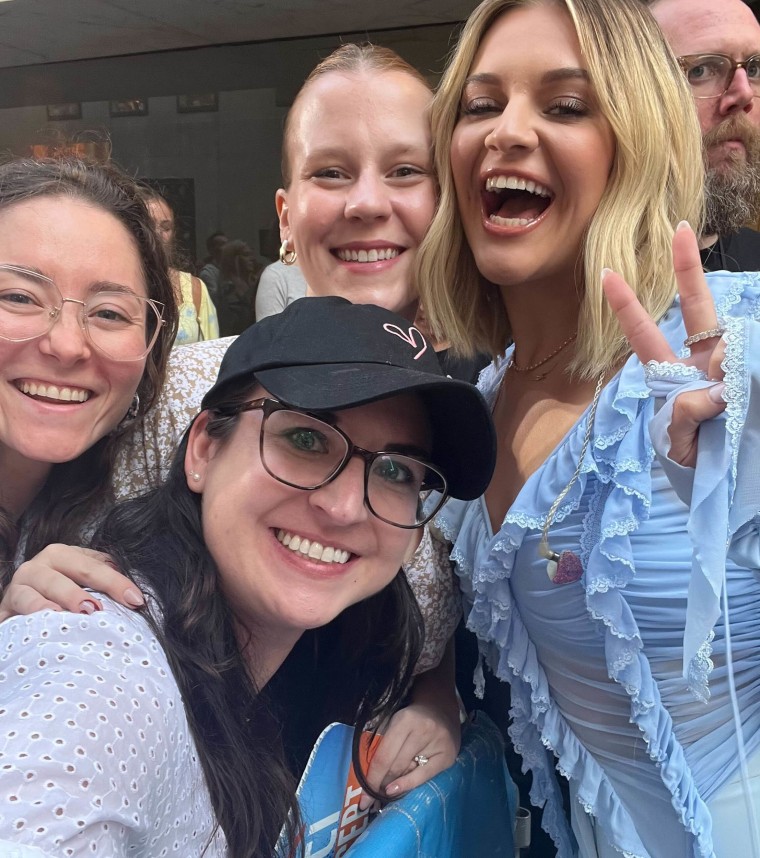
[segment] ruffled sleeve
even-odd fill
[[[760,570],[760,428],[760,306],[757,274],[727,278],[720,274],[712,276],[719,318],[725,329],[726,356],[724,362],[726,411],[700,426],[696,468],[686,468],[668,459],[670,441],[668,433],[677,396],[684,391],[702,388],[712,383],[701,379],[671,377],[676,365],[656,365],[648,374],[648,383],[662,404],[650,425],[651,438],[661,464],[673,488],[690,508],[688,531],[693,547],[693,555],[684,638],[684,674],[693,693],[702,698],[707,696],[704,653],[721,610],[720,602],[725,580],[726,561],[729,557],[744,568]],[[741,293],[736,290],[737,282],[743,286]]]
[[[553,770],[554,766],[577,784],[579,800],[623,854],[646,855],[637,830],[601,766],[585,748],[555,703],[543,666],[513,598],[511,580],[517,556],[526,541],[537,540],[551,504],[566,485],[579,460],[589,416],[584,414],[540,470],[529,478],[497,533],[493,534],[483,502],[449,503],[435,523],[454,544],[453,553],[466,602],[467,625],[479,638],[481,652],[496,675],[512,684],[511,738],[533,774],[531,800],[544,808],[543,824],[556,843],[559,856],[575,855],[576,845],[565,820]],[[637,575],[632,537],[649,518],[652,499],[652,465],[655,453],[648,433],[655,406],[640,363],[634,356],[603,389],[589,445],[577,479],[557,511],[555,529],[589,497],[580,540],[585,608],[602,633],[607,674],[624,689],[629,699],[629,720],[640,729],[650,759],[655,763],[683,827],[695,837],[694,855],[711,856],[710,819],[650,667],[638,625],[624,593]],[[680,309],[675,305],[662,320],[661,329],[672,343],[684,340]],[[505,362],[481,376],[481,389],[492,401],[505,367]]]

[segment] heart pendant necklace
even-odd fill
[[[590,442],[597,408],[604,382],[605,372],[603,371],[599,376],[589,411],[588,419],[578,463],[572,476],[552,504],[548,512],[542,529],[541,538],[538,548],[538,552],[541,557],[547,560],[546,569],[549,579],[555,584],[560,585],[577,581],[582,577],[583,571],[581,560],[575,552],[568,550],[564,550],[559,554],[551,549],[548,538],[549,531],[559,507],[566,496],[579,477],[582,469],[584,458]]]

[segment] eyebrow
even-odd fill
[[[385,446],[382,452],[391,453],[397,453],[415,458],[420,458],[424,460],[429,460],[431,454],[429,450],[414,444],[394,444],[392,443]]]
[[[110,292],[117,292],[142,297],[132,288],[126,285],[108,281],[95,281],[87,290],[89,294],[97,294],[105,291]],[[58,285],[54,278],[51,277],[35,266],[27,265],[14,265],[13,272],[18,275],[24,277],[36,275],[45,280],[54,284],[58,290]]]
[[[479,83],[493,85],[500,83],[500,79],[496,75],[488,73],[479,73],[468,76],[465,81],[464,86],[465,88],[472,84]]]
[[[591,81],[588,71],[582,68],[576,67],[563,67],[547,71],[542,78],[542,83],[548,83],[559,82],[565,80],[579,79],[587,82]]]
[[[565,80],[578,79],[586,81],[590,81],[590,77],[588,73],[585,69],[578,67],[563,67],[554,69],[548,71],[541,76],[541,84],[548,84]],[[490,85],[499,85],[502,81],[500,77],[491,73],[477,73],[468,77],[465,82],[465,87],[476,83],[480,83]]]
[[[136,292],[135,289],[123,284],[116,283],[109,281],[98,281],[90,286],[88,291],[92,294],[97,294],[105,291],[122,293],[132,295],[139,297],[143,297]]]
[[[45,274],[39,269],[33,266],[14,263],[9,263],[11,266],[12,273],[22,277],[30,278],[36,275],[48,281],[53,282],[52,278]]]
[[[340,162],[351,156],[346,149],[336,146],[329,146],[322,148],[314,148],[307,152],[304,160],[306,164],[311,164],[316,161],[321,162]],[[405,142],[401,141],[392,147],[389,152],[390,158],[401,158],[422,153],[428,154],[430,150],[430,146],[426,145],[421,145],[415,142]]]
[[[397,443],[389,442],[378,452],[393,453],[398,453],[402,455],[429,460],[430,454],[429,450],[416,444],[404,443]],[[339,417],[342,411],[347,409],[341,409],[337,411],[315,411],[303,412],[311,415],[336,428],[340,428],[338,424]]]

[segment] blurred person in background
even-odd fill
[[[221,262],[221,253],[222,249],[229,239],[224,232],[218,231],[211,234],[206,240],[207,256],[201,269],[198,276],[206,285],[213,302],[216,304]]]
[[[222,249],[217,306],[220,332],[221,336],[238,335],[255,321],[255,304],[257,288],[262,269],[261,265],[255,257],[251,249],[243,240],[233,240],[227,242]]]
[[[152,187],[143,184],[143,193],[146,205],[153,219],[156,231],[162,242],[169,261],[171,278],[179,305],[179,325],[175,345],[184,345],[220,337],[216,309],[204,282],[187,271],[179,270],[178,265],[183,263],[177,257],[175,219],[173,210],[164,197]]]

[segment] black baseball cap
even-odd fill
[[[444,375],[435,352],[418,329],[401,316],[374,305],[356,305],[340,297],[309,297],[295,301],[279,314],[269,316],[245,330],[227,349],[214,385],[204,396],[202,408],[213,408],[223,403],[225,394],[243,385],[259,382],[273,397],[294,408],[315,412],[347,409],[407,392],[419,396],[428,413],[432,437],[431,461],[445,474],[451,496],[466,500],[477,498],[485,491],[494,470],[496,450],[495,434],[489,410],[480,392],[473,385]]]

